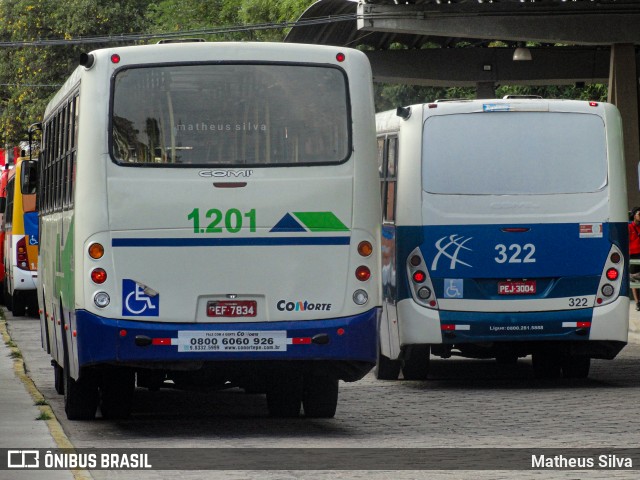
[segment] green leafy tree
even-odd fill
[[[163,0],[150,3],[146,14],[148,22],[148,31],[152,33],[168,33],[188,30],[209,29],[216,27],[236,25],[238,21],[238,3],[227,0],[212,0],[205,2],[201,0]],[[222,34],[217,40],[242,40],[242,34]]]
[[[151,32],[172,32],[188,30],[208,29],[220,27],[233,27],[293,21],[299,18],[302,13],[315,0],[217,0],[206,2],[199,0],[161,0],[150,4],[148,12],[149,28]],[[234,32],[205,36],[207,40],[221,41],[232,40],[282,41],[287,31],[280,28],[259,30],[243,29]]]
[[[1,0],[0,5],[0,38],[5,41],[19,42],[52,39],[65,39],[112,34],[115,27],[118,33],[131,33],[145,31],[147,22],[145,14],[150,0],[111,1],[107,0],[68,0],[64,2],[53,0]],[[0,77],[3,81],[0,90],[0,127],[3,133],[3,143],[14,144],[25,138],[28,124],[41,121],[46,104],[64,80],[76,68],[80,52],[106,46],[106,44],[79,46],[15,47],[0,50]]]
[[[239,17],[240,23],[249,25],[253,24],[270,23],[277,23],[293,21],[297,20],[307,7],[315,2],[307,0],[282,0],[278,1],[270,0],[242,0],[239,12]],[[283,40],[287,30],[281,29],[269,29],[251,32],[251,39],[263,41],[281,41]]]
[[[606,101],[608,92],[606,85],[600,84],[588,84],[579,86],[573,85],[529,86],[511,86],[507,85],[496,88],[496,97],[501,98],[506,95],[536,95],[545,98],[586,100],[601,101]]]

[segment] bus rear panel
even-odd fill
[[[52,255],[43,260],[44,284],[41,301],[69,324],[69,336],[54,329],[51,341],[58,365],[76,382],[96,381],[109,417],[127,412],[112,405],[110,390],[130,390],[131,382],[113,380],[114,372],[136,372],[138,385],[156,388],[168,382],[184,388],[241,386],[251,391],[266,391],[270,412],[277,416],[297,416],[302,400],[307,416],[334,416],[338,381],[356,381],[375,365],[379,313],[379,213],[375,165],[368,160],[375,155],[372,89],[354,86],[371,75],[367,58],[358,51],[304,45],[192,43],[120,48],[91,52],[90,60],[76,72],[79,120],[74,202],[67,212],[51,207],[43,214],[43,255],[60,250],[63,262],[57,264]],[[85,404],[86,409],[69,407],[73,418],[92,418],[96,408]],[[53,132],[45,119],[45,137]],[[106,91],[110,101],[96,101]]]
[[[566,376],[586,376],[589,358],[614,358],[626,343],[628,326],[628,294],[627,267],[628,245],[625,173],[618,112],[612,105],[589,102],[508,99],[443,103],[411,106],[411,117],[398,123],[398,188],[396,224],[383,226],[383,238],[392,237],[397,252],[397,303],[390,311],[398,316],[396,355],[400,358],[415,345],[430,345],[432,353],[445,357],[453,355],[509,361],[532,354],[537,374],[553,377],[562,370]]]

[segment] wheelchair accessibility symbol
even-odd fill
[[[444,292],[444,298],[463,298],[463,279],[445,279]]]
[[[123,316],[159,316],[159,294],[152,296],[145,294],[144,287],[133,280],[129,279],[123,279]]]

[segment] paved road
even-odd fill
[[[136,392],[132,417],[125,421],[69,422],[64,415],[63,398],[53,390],[53,372],[48,357],[40,348],[38,320],[21,317],[13,318],[7,313],[9,332],[21,350],[30,376],[52,407],[68,438],[75,447],[117,448],[254,447],[320,447],[324,448],[377,447],[393,448],[480,447],[568,448],[573,447],[613,448],[635,448],[640,446],[640,345],[628,345],[615,361],[594,361],[589,380],[538,380],[533,378],[530,361],[525,359],[512,366],[497,365],[494,361],[455,359],[433,360],[431,379],[426,382],[378,382],[371,374],[358,383],[342,384],[337,416],[332,420],[274,419],[268,418],[264,396],[250,395],[236,389],[218,392],[148,391],[140,388]],[[602,470],[583,472],[565,471],[521,472],[510,471],[354,472],[289,471],[241,471],[119,472],[91,471],[94,479],[222,478],[229,479],[259,478],[264,479],[398,479],[421,478],[437,479],[586,478],[638,478],[638,472]]]

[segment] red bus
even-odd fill
[[[21,150],[19,145],[8,149],[0,148],[0,225],[4,225],[4,216],[6,204],[6,198],[7,194],[6,190],[10,171],[15,165],[15,160],[21,156]],[[7,300],[5,298],[5,271],[4,252],[5,230],[0,227],[0,304],[5,304]]]

